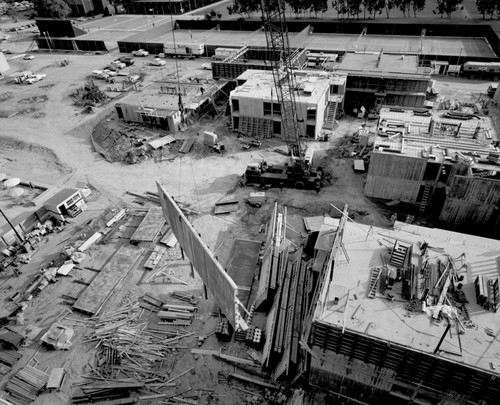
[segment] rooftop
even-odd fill
[[[151,86],[145,87],[141,92],[132,92],[120,101],[121,104],[136,105],[145,108],[151,108],[171,112],[178,111],[179,107],[179,103],[178,86],[177,82],[154,82]],[[215,85],[211,84],[194,82],[190,83],[182,83],[181,81],[180,86],[182,97],[182,101],[185,107],[196,109],[199,104],[210,97],[210,92],[217,89]],[[200,92],[202,87],[204,88],[204,93]]]
[[[270,101],[276,100],[276,94],[272,72],[248,69],[241,75],[237,78],[238,82],[246,80],[244,84],[237,87],[231,92],[231,96],[236,96],[246,98],[259,98]],[[312,104],[316,104],[321,97],[329,90],[331,73],[323,72],[301,71],[294,71],[295,80],[298,87],[308,92],[309,95],[305,95],[303,90],[296,95],[297,102],[303,102]]]
[[[325,285],[315,315],[315,320],[334,325],[430,354],[434,352],[447,326],[447,320],[436,321],[429,313],[410,307],[410,302],[401,298],[401,282],[396,282],[383,296],[379,291],[373,299],[367,297],[371,269],[377,267],[382,268],[388,260],[390,252],[396,241],[413,247],[412,261],[420,259],[419,243],[427,242],[429,247],[422,261],[428,260],[430,267],[437,267],[439,262],[446,264],[450,259],[458,275],[464,276],[462,289],[469,301],[468,308],[471,321],[465,323],[465,333],[458,336],[452,319],[453,326],[445,337],[438,355],[451,361],[482,369],[495,374],[500,373],[500,369],[492,370],[489,363],[498,364],[500,349],[500,318],[498,314],[484,309],[476,303],[474,281],[477,276],[499,277],[500,242],[494,240],[438,229],[433,229],[397,222],[392,230],[360,225],[347,222],[344,231],[343,242],[346,254],[339,249],[335,260],[332,282]],[[496,337],[486,334],[485,329],[491,329]],[[434,311],[437,307],[429,306],[427,310]],[[340,220],[334,219],[337,228]]]
[[[404,110],[385,107],[381,109],[377,135],[374,142],[374,149],[384,153],[396,153],[414,157],[427,158],[437,162],[450,161],[456,159],[457,155],[461,158],[466,160],[475,159],[475,166],[490,169],[489,164],[480,161],[487,159],[489,154],[498,150],[492,145],[500,140],[490,117],[474,115],[471,119],[466,120],[447,117],[445,111],[434,113],[409,110]]]
[[[405,76],[412,75],[422,76],[423,75],[429,75],[429,69],[418,66],[418,57],[415,55],[407,55],[387,54],[379,52],[372,52],[370,53],[346,53],[341,62],[337,65],[336,70],[341,71],[369,73],[383,74],[404,74]]]

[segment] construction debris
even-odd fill
[[[39,393],[44,389],[49,379],[49,375],[42,371],[34,367],[27,365],[16,373],[8,382],[5,388],[6,391],[10,393],[15,400],[21,404],[27,405],[34,402]]]

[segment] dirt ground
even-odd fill
[[[194,220],[196,229],[224,266],[227,262],[232,243],[236,238],[262,240],[261,226],[270,216],[275,202],[288,207],[290,228],[288,236],[302,242],[307,237],[301,221],[302,216],[324,215],[339,216],[334,206],[340,209],[347,203],[353,219],[362,223],[387,227],[392,213],[364,197],[363,190],[366,175],[353,173],[352,159],[340,157],[339,146],[350,147],[346,137],[354,133],[364,121],[348,117],[341,120],[331,139],[326,143],[311,142],[309,147],[317,150],[316,159],[331,177],[331,182],[317,194],[313,191],[286,189],[272,189],[267,192],[268,202],[260,209],[251,207],[243,201],[253,189],[239,187],[240,177],[249,161],[263,159],[270,163],[282,163],[285,158],[271,149],[276,146],[284,147],[282,142],[274,139],[251,151],[242,150],[242,144],[227,127],[225,117],[215,121],[205,119],[196,123],[179,136],[184,138],[203,131],[215,131],[226,146],[226,152],[218,155],[197,141],[191,153],[183,156],[175,155],[158,163],[151,159],[137,165],[111,164],[91,149],[90,135],[95,125],[113,109],[113,100],[93,114],[81,114],[82,108],[73,106],[70,94],[83,85],[92,70],[101,69],[120,54],[116,52],[103,55],[82,55],[36,52],[35,60],[10,59],[12,71],[30,70],[47,74],[46,79],[33,85],[15,85],[6,80],[0,81],[0,108],[16,108],[21,113],[0,122],[0,170],[9,175],[64,187],[87,185],[93,190],[89,198],[89,209],[75,219],[60,233],[54,234],[42,241],[29,264],[22,266],[20,277],[13,277],[11,272],[0,274],[0,298],[2,303],[16,291],[26,286],[32,276],[58,256],[62,248],[72,242],[83,240],[90,235],[89,222],[123,206],[140,209],[124,191],[141,194],[155,189],[155,181],[160,181],[177,200],[186,203],[200,214]],[[206,355],[192,355],[189,349],[197,346],[197,336],[211,335],[217,319],[210,315],[216,308],[213,298],[204,299],[202,284],[198,276],[191,278],[188,265],[175,250],[170,257],[177,260],[174,276],[190,284],[185,289],[193,292],[199,301],[199,315],[190,329],[195,334],[178,344],[183,347],[170,353],[161,372],[173,378],[193,366],[195,371],[179,379],[179,386],[166,392],[172,396],[190,388],[200,394],[200,403],[238,404],[265,403],[262,390],[237,384],[229,386],[219,383],[216,371],[234,371],[233,367]],[[77,335],[71,349],[66,352],[47,351],[34,342],[23,349],[23,357],[13,371],[26,364],[35,356],[40,369],[63,367],[69,372],[61,392],[42,394],[34,404],[58,405],[68,404],[72,385],[80,382],[93,363],[95,351],[92,344],[83,343],[89,331],[82,320],[87,318],[75,313],[66,315],[66,320],[74,325]],[[47,327],[70,309],[63,296],[79,275],[77,270],[72,277],[62,278],[55,284],[51,284],[29,303],[24,313],[24,323]],[[119,308],[125,297],[138,297],[148,292],[160,298],[167,298],[170,292],[185,287],[160,280],[156,282],[143,282],[148,276],[139,265],[115,292],[104,308],[105,313]],[[463,79],[436,78],[436,90],[445,97],[462,99],[472,97],[488,83]],[[99,268],[123,241],[118,238],[111,243],[91,250],[86,266]],[[221,343],[212,334],[203,345],[204,349],[223,350],[227,353],[247,358],[245,345]],[[213,215],[213,205],[223,197],[232,197],[240,202],[238,211],[230,215],[217,217]],[[207,60],[179,61],[183,74],[190,77],[208,75],[200,66]],[[148,85],[159,68],[146,66],[150,58],[139,59],[131,71],[147,75],[143,85]],[[17,53],[25,52],[31,43],[28,38],[24,41],[12,41],[9,45]],[[163,72],[166,76],[174,70],[174,62],[169,59]],[[68,67],[62,67],[58,64],[65,58],[71,59]],[[213,398],[209,398],[201,389],[213,390]],[[148,400],[141,403],[155,404],[162,400]],[[104,91],[109,84],[100,82]],[[115,98],[122,93],[111,92]],[[147,313],[140,320],[148,320]]]

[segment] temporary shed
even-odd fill
[[[74,217],[81,213],[86,207],[81,191],[77,189],[66,188],[60,191],[45,202],[44,206],[51,215],[59,219],[63,219],[66,216]]]

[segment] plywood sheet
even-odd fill
[[[155,238],[163,226],[165,222],[161,208],[151,208],[148,212],[139,226],[132,236],[130,241],[141,242],[153,242]]]
[[[167,192],[163,186],[157,183],[158,191],[164,215],[170,225],[173,232],[187,256],[202,279],[204,283],[213,295],[217,303],[231,324],[236,327],[236,317],[240,315],[236,311],[235,304],[238,290],[236,284],[225,271],[217,260],[172,198]]]
[[[127,274],[141,255],[143,250],[134,246],[128,245],[124,245],[119,248],[110,260],[99,273],[88,288],[82,293],[73,306],[74,309],[91,314],[95,314],[105,302],[116,286]]]
[[[238,298],[243,304],[247,305],[252,283],[254,277],[259,255],[261,244],[259,241],[253,241],[240,239],[236,239],[231,250],[226,268],[228,274],[238,287]]]

